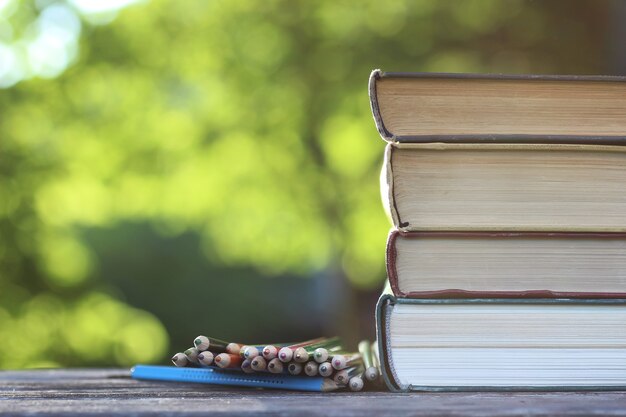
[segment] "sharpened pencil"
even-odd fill
[[[299,347],[294,351],[293,356],[293,360],[297,362],[302,363],[307,362],[309,358],[309,352],[303,347]]]
[[[362,359],[360,353],[355,353],[349,356],[341,354],[334,355],[331,362],[333,368],[337,370],[341,370],[354,365],[362,363]]]
[[[283,373],[285,368],[283,363],[277,358],[273,358],[268,364],[267,368],[269,372],[277,374],[278,373]]]
[[[321,364],[320,364],[318,368],[318,372],[320,376],[327,377],[331,376],[334,371],[334,369],[330,363],[329,362],[325,362]]]
[[[350,379],[355,376],[361,375],[363,371],[362,365],[359,365],[341,370],[336,373],[333,379],[336,382],[343,385],[347,385]]]
[[[242,361],[241,368],[243,372],[248,373],[254,373],[254,371],[251,367],[251,364],[252,360],[248,359],[246,359]]]
[[[277,357],[279,349],[279,348],[273,345],[268,345],[263,348],[262,352],[262,356],[267,360],[271,360]]]
[[[267,363],[265,359],[261,356],[257,356],[252,359],[251,360],[251,367],[254,371],[258,371],[257,372],[266,370],[267,366]]]
[[[323,363],[323,362],[327,361],[330,356],[331,353],[334,353],[342,351],[342,346],[338,345],[337,346],[327,347],[329,348],[321,347],[316,349],[313,353],[313,359],[318,363]]]
[[[302,373],[303,369],[303,368],[302,364],[294,362],[290,362],[288,368],[288,372],[292,375],[299,375]]]
[[[225,349],[226,353],[235,354],[239,354],[241,349],[244,345],[238,343],[232,342],[227,344]]]
[[[376,368],[377,374],[376,378],[372,380],[374,382],[379,384],[382,383],[381,378],[382,377],[381,370],[379,351],[377,342],[376,341],[371,344],[372,358],[374,367]]]
[[[253,359],[259,356],[259,349],[255,346],[250,345],[246,345],[241,348],[240,353],[241,356],[247,359]]]
[[[361,355],[365,369],[364,376],[367,381],[373,381],[378,378],[379,373],[377,368],[374,366],[371,346],[369,341],[363,339],[358,345],[358,350]]]
[[[172,356],[171,360],[173,364],[177,367],[184,367],[188,365],[189,361],[187,357],[184,353],[179,352]]]
[[[210,350],[214,353],[219,353],[226,352],[226,347],[229,343],[222,340],[208,337],[203,335],[200,335],[194,339],[194,345],[199,351],[203,351]]]
[[[304,367],[304,371],[306,375],[311,376],[316,376],[318,373],[318,369],[319,365],[317,362],[313,361],[308,361]]]
[[[321,338],[317,338],[283,347],[279,350],[278,354],[278,358],[284,363],[290,362],[293,358],[294,350],[302,346],[311,345],[328,339],[322,336]]]
[[[212,352],[208,351],[204,351],[199,353],[197,357],[200,364],[203,365],[208,366],[212,365],[214,360],[214,356]]]
[[[188,361],[195,364],[199,364],[198,356],[199,352],[195,347],[193,347],[184,351],[185,356],[187,357]]]
[[[364,386],[364,382],[361,376],[355,376],[351,378],[350,379],[348,385],[351,391],[360,391],[362,390]]]
[[[297,362],[303,363],[308,361],[311,355],[313,355],[317,348],[326,348],[326,349],[338,346],[341,346],[341,340],[337,337],[332,337],[316,343],[307,345],[301,346],[294,350],[293,359]]]
[[[214,364],[223,369],[241,368],[240,367],[243,360],[239,355],[235,355],[226,353],[221,353],[214,357]]]
[[[278,357],[281,362],[286,363],[291,361],[293,357],[293,349],[290,347],[284,347],[279,350]]]

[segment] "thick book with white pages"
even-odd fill
[[[382,372],[389,388],[396,391],[564,390],[626,390],[626,299],[605,300],[495,299],[490,300],[430,299],[400,299],[385,293],[380,299],[377,308],[377,332]]]

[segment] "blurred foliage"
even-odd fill
[[[598,1],[372,1],[153,0],[122,9],[128,2],[118,1],[108,10],[98,10],[97,1],[3,1],[0,5],[0,74],[7,89],[0,91],[0,338],[0,367],[119,364],[161,360],[170,348],[166,328],[182,320],[175,310],[227,317],[230,313],[197,305],[203,294],[194,294],[194,280],[209,279],[200,286],[207,291],[233,279],[226,293],[211,294],[216,303],[238,292],[237,275],[268,277],[330,276],[362,288],[378,288],[384,277],[384,245],[389,225],[379,202],[378,179],[383,147],[371,120],[366,85],[370,70],[571,73],[607,72],[607,24],[612,2]],[[197,253],[207,264],[182,280],[165,252],[145,252],[155,237],[134,241],[120,225],[146,225],[165,241],[176,242],[180,236],[192,236]],[[159,266],[134,275],[126,266],[133,257]],[[184,299],[173,302],[177,285],[198,308],[189,310]],[[171,245],[172,257],[195,251],[184,246]],[[271,289],[267,309],[281,307]],[[40,28],[53,27],[52,42]],[[292,293],[293,303],[307,296]],[[202,268],[216,270],[203,278]],[[246,295],[255,303],[254,289]],[[170,319],[162,309],[169,305]]]

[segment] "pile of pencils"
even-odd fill
[[[359,343],[357,352],[346,351],[338,337],[326,338],[324,337],[297,343],[285,343],[262,345],[247,345],[218,339],[201,335],[194,339],[194,346],[173,356],[171,361],[178,367],[212,367],[249,374],[254,373],[265,373],[323,378],[323,391],[331,391],[348,387],[351,391],[361,391],[366,384],[378,385],[380,380],[378,357],[375,353],[376,345],[364,340]]]

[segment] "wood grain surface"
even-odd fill
[[[404,416],[553,416],[557,415],[580,416],[626,416],[626,392],[542,393],[423,393],[397,394],[386,392],[371,392],[302,393],[298,392],[229,388],[197,384],[163,383],[131,380],[124,369],[75,369],[69,370],[0,371],[0,414],[17,416],[52,415],[198,416],[202,415],[237,416],[257,415],[266,416]]]

